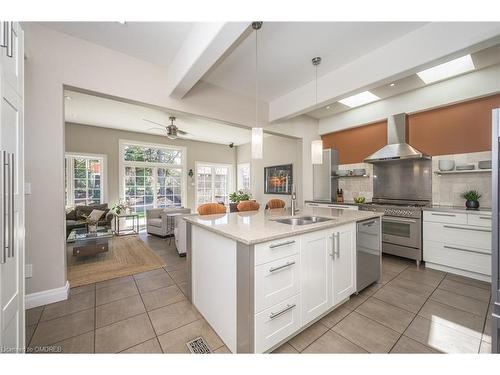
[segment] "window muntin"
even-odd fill
[[[104,203],[104,157],[98,156],[71,154],[67,154],[65,158],[66,180],[66,205],[70,207],[80,205],[91,205]]]
[[[228,165],[223,165],[203,163],[198,163],[196,167],[196,202],[197,206],[206,203],[216,202],[219,203],[229,204],[229,197],[231,186],[231,178],[232,166]]]

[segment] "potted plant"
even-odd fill
[[[119,215],[123,212],[124,213],[128,213],[126,212],[129,208],[129,206],[128,202],[124,201],[120,201],[120,202],[114,204],[112,208],[113,211],[118,215]]]
[[[237,206],[240,201],[243,201],[250,200],[252,195],[241,190],[239,190],[239,191],[231,193],[229,196],[230,204],[230,212],[236,212],[238,211]]]
[[[461,195],[465,200],[466,198],[466,208],[469,210],[475,210],[479,209],[479,199],[480,199],[482,195],[476,190],[470,190],[461,194]]]

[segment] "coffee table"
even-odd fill
[[[77,228],[72,230],[67,239],[67,243],[72,247],[73,256],[77,257],[94,255],[109,251],[109,240],[113,237],[113,233],[110,229],[104,228],[98,228],[97,232],[92,234],[87,232],[87,228]]]

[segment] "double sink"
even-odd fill
[[[306,225],[324,222],[328,221],[335,220],[334,218],[329,218],[314,216],[300,216],[298,217],[292,217],[274,220],[274,221],[285,224],[292,225]]]

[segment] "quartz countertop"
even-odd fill
[[[359,206],[360,204],[353,202],[343,202],[341,203],[324,200],[305,200],[304,203],[312,203],[325,204],[340,205],[355,206]],[[363,203],[367,203],[369,202],[365,202]]]
[[[306,207],[294,216],[296,217],[305,216],[317,216],[331,218],[334,220],[324,222],[305,225],[292,225],[280,223],[274,220],[284,218],[291,217],[290,209],[280,209],[252,211],[200,216],[199,215],[187,216],[182,218],[187,222],[234,240],[249,245],[316,231],[333,227],[349,223],[361,221],[382,216],[384,214],[375,212],[337,209],[318,207]]]
[[[485,208],[481,207],[477,210],[468,210],[463,206],[455,206],[437,205],[433,205],[430,207],[426,207],[422,209],[425,211],[433,211],[448,212],[457,213],[478,214],[491,214],[491,208]]]

